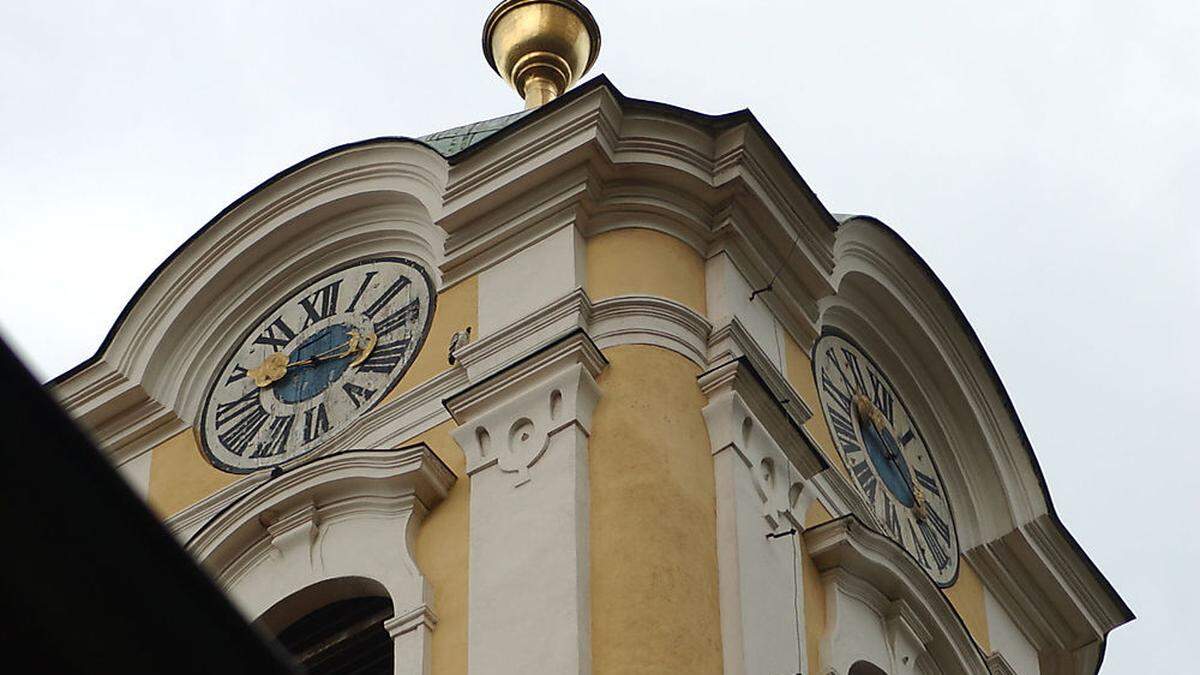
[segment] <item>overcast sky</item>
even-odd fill
[[[1193,1],[1020,0],[1000,3],[590,0],[605,40],[594,74],[605,72],[624,93],[714,114],[750,107],[831,211],[875,214],[900,232],[941,276],[978,332],[1007,387],[1033,442],[1063,520],[1140,618],[1112,635],[1103,673],[1193,672],[1200,611],[1198,392],[1197,338],[1200,328],[1200,83],[1200,5]],[[3,0],[0,7],[0,327],[38,375],[48,379],[91,355],[126,301],[163,258],[224,206],[280,169],[332,145],[379,135],[417,135],[514,111],[521,104],[482,61],[478,33],[492,1],[343,0],[332,2],[206,0],[201,2]]]

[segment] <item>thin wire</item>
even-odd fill
[[[799,552],[798,537],[794,535],[792,539],[793,561],[793,599],[795,618],[795,626],[797,657],[797,675],[801,675],[803,671],[803,654],[801,646],[800,623],[799,592],[799,581],[798,562]]]
[[[782,269],[789,262],[797,247],[800,231],[797,226],[796,233],[787,254],[775,270],[768,284],[761,288],[753,291],[749,297],[749,301],[753,301],[759,294],[772,290],[773,285]]]

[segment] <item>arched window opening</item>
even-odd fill
[[[312,675],[389,675],[394,672],[394,643],[382,623],[393,615],[392,601],[383,597],[359,597],[334,602],[310,612],[289,625],[277,634],[277,639],[306,669]]]
[[[866,661],[858,661],[851,666],[847,675],[887,675],[885,671],[878,667]]]

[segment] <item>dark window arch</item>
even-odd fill
[[[885,671],[873,664],[866,661],[858,661],[851,666],[847,675],[887,675]]]
[[[310,675],[391,675],[394,671],[394,648],[392,639],[383,626],[383,622],[393,615],[392,602],[386,597],[358,597],[333,602],[312,611],[293,622],[277,634],[277,641],[303,664]]]

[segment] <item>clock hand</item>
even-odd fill
[[[853,401],[862,424],[869,423],[881,438],[886,461],[890,463],[896,473],[901,475],[913,496],[914,502],[913,512],[918,520],[924,520],[927,513],[924,492],[916,483],[907,462],[903,468],[900,463],[903,455],[895,440],[883,415],[865,394],[859,393],[854,396]]]
[[[376,344],[378,338],[372,333],[361,334],[357,331],[350,331],[347,341],[329,350],[300,361],[291,362],[287,354],[276,352],[268,356],[258,367],[248,370],[247,373],[259,388],[264,388],[283,378],[286,374],[289,367],[299,367],[313,365],[327,360],[346,357],[358,352],[358,356],[351,362],[350,367],[356,366],[366,359]]]

